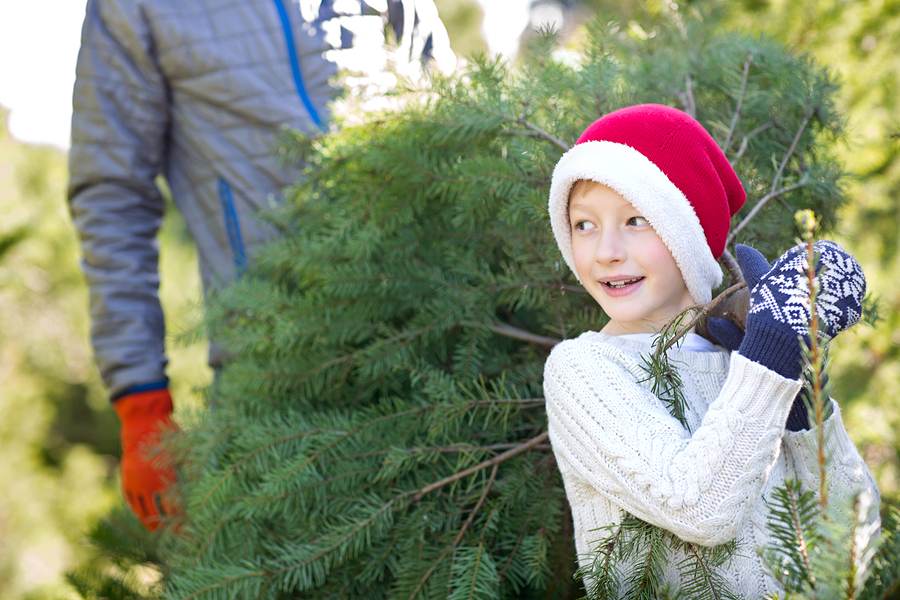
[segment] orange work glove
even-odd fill
[[[161,517],[171,516],[180,512],[167,490],[176,478],[171,462],[166,454],[147,455],[158,445],[162,429],[178,429],[170,417],[174,408],[168,388],[128,394],[114,401],[113,406],[121,422],[121,441],[122,451],[121,468],[123,492],[130,507],[148,530],[153,531],[161,524]]]

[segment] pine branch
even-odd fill
[[[806,270],[810,312],[809,333],[810,343],[805,352],[809,354],[812,371],[812,399],[815,410],[815,422],[817,430],[817,457],[819,469],[820,494],[819,501],[823,514],[828,506],[824,428],[824,400],[821,387],[822,365],[820,355],[819,322],[817,304],[818,288],[817,290],[816,271],[817,259],[814,246],[814,236],[817,225],[815,213],[810,210],[802,210],[795,213],[795,220],[800,228],[802,238],[806,245]],[[801,339],[801,348],[806,345]]]
[[[615,565],[617,559],[622,553],[620,548],[625,529],[624,519],[614,525],[615,533],[602,539],[596,545],[590,568],[580,567],[575,575],[586,580],[590,578],[591,584],[587,592],[587,598],[612,598],[616,591],[617,582]]]
[[[532,333],[505,323],[487,324],[487,328],[500,335],[542,346],[551,348],[560,342],[561,340]],[[465,323],[469,325],[474,323]]]
[[[437,328],[437,325],[430,325],[416,329],[402,332],[390,337],[379,339],[368,345],[353,351],[336,357],[324,362],[305,372],[303,377],[297,379],[298,383],[309,380],[316,375],[335,366],[349,362],[361,355],[372,352],[373,350],[396,342],[408,340],[422,335]]]
[[[545,130],[527,119],[527,115],[524,113],[516,117],[505,113],[500,113],[485,108],[484,106],[463,101],[461,103],[469,108],[485,115],[516,124],[524,128],[524,130],[514,130],[510,133],[521,136],[532,137],[546,141],[552,144],[564,152],[569,150],[572,146],[557,136]]]
[[[788,488],[787,500],[789,501],[789,514],[797,550],[806,573],[808,573],[808,581],[814,588],[815,584],[812,574],[809,557],[808,541],[804,532],[800,504],[799,487],[795,489]]]
[[[309,567],[323,558],[343,547],[358,534],[374,523],[388,511],[392,509],[395,503],[402,502],[407,498],[408,494],[399,494],[389,500],[357,522],[348,524],[340,534],[326,544],[300,560],[291,562],[275,570],[266,570],[266,576],[277,576],[290,571],[301,570]],[[316,547],[314,545],[310,550]]]
[[[577,293],[583,295],[590,295],[583,286],[563,283],[556,281],[537,282],[533,281],[518,281],[501,284],[488,285],[485,289],[492,293],[509,290],[521,289],[527,287],[533,288],[550,289],[556,291]]]
[[[727,153],[732,142],[732,138],[741,115],[742,106],[746,91],[750,67],[753,59],[753,54],[749,52],[744,63],[742,71],[742,76],[740,88],[736,102],[736,105],[726,137],[723,143],[720,145],[723,153]]]
[[[817,583],[813,565],[812,551],[819,543],[821,536],[817,529],[818,522],[822,516],[813,493],[802,489],[798,481],[788,478],[782,486],[775,488],[769,508],[767,527],[774,541],[763,552],[764,560],[773,575],[789,593],[804,592],[806,587],[812,590],[816,589]]]
[[[524,126],[528,133],[525,134],[547,141],[553,144],[564,152],[568,151],[572,147],[560,138],[546,131],[527,120],[524,115],[515,120],[519,125]]]
[[[637,561],[628,578],[630,587],[626,593],[625,598],[629,600],[648,600],[656,598],[668,553],[665,541],[666,531],[653,526],[648,526],[641,531],[640,538],[646,545],[647,550],[645,555]]]
[[[472,453],[481,451],[495,453],[499,450],[506,450],[518,447],[519,444],[511,443],[499,443],[482,446],[471,444],[456,444],[448,446],[421,446],[406,448],[403,450],[411,454],[427,454],[432,452],[441,454]],[[381,456],[397,450],[394,447],[346,455],[346,459],[356,460]],[[535,450],[551,450],[550,444],[540,444],[534,447]],[[326,479],[322,481],[330,481],[330,479]]]
[[[878,598],[877,592],[883,583],[877,573],[878,568],[873,561],[885,536],[890,537],[891,532],[884,532],[879,536],[881,525],[873,513],[877,508],[877,495],[868,489],[863,489],[852,496],[830,504],[827,513],[820,512],[812,492],[805,492],[811,507],[807,520],[817,528],[818,537],[816,545],[810,549],[810,563],[815,585],[804,597],[854,599],[859,597]],[[870,575],[874,575],[872,587],[863,587]],[[893,559],[896,568],[896,552]]]
[[[818,311],[816,307],[816,300],[817,292],[815,288],[815,261],[812,237],[807,241],[808,263],[808,275],[810,290],[810,302],[811,310],[810,333],[813,371],[813,401],[815,408],[815,418],[817,430],[817,456],[819,468],[820,496],[820,504],[823,511],[827,508],[828,500],[824,430],[824,415],[823,411],[824,401],[822,396],[819,354],[818,325]]]
[[[755,216],[769,201],[773,199],[808,185],[808,176],[805,172],[800,180],[796,183],[789,186],[772,191],[768,193],[758,200],[751,210],[732,230],[728,236],[726,241],[726,245],[730,245],[734,240],[736,236]]]
[[[372,418],[362,419],[358,425],[345,431],[319,429],[302,431],[290,436],[285,436],[262,445],[244,455],[227,469],[216,481],[214,486],[201,500],[201,505],[209,501],[212,495],[226,482],[227,478],[237,474],[240,466],[247,463],[250,458],[279,443],[318,433],[337,433],[341,435],[319,449],[301,463],[298,468],[304,468],[312,464],[326,452],[332,450],[341,442],[364,431],[382,423],[434,411],[442,406],[439,404],[429,404]],[[488,400],[473,400],[466,403],[464,410],[480,407],[488,407],[506,404],[528,408],[544,406],[544,398],[495,398]],[[232,499],[232,505],[249,499],[259,505],[265,505],[284,498],[295,491],[287,491],[276,495],[265,495],[252,498],[247,494]],[[223,527],[231,521],[232,515],[225,513],[205,538],[202,548],[201,554],[205,553]],[[522,444],[497,444],[493,449],[510,448],[507,452],[518,450]],[[550,449],[546,444],[537,443],[528,449],[543,450]],[[460,446],[453,451],[465,451]],[[443,449],[449,452],[452,449],[448,447]],[[291,469],[296,471],[298,467]]]
[[[442,561],[450,552],[454,551],[465,535],[466,531],[470,527],[494,483],[499,468],[499,464],[494,464],[491,473],[475,506],[470,513],[468,518],[450,544],[446,546],[419,580],[416,586],[408,597],[411,600],[417,597]]]
[[[263,571],[257,570],[219,578],[213,583],[199,589],[184,597],[184,600],[192,600],[203,596],[208,593],[218,589],[227,588],[230,584],[234,582],[256,577],[263,577],[267,574]]]
[[[495,481],[499,467],[499,463],[495,463],[492,468],[491,473],[475,506],[470,513],[466,521],[453,541],[453,546],[456,547],[461,541],[474,520],[475,516],[478,512],[483,504]]]
[[[640,381],[651,381],[651,392],[668,406],[670,411],[681,424],[689,430],[685,415],[684,398],[680,376],[671,364],[667,351],[695,326],[701,317],[734,292],[746,286],[742,281],[731,286],[705,306],[690,306],[679,313],[664,326],[652,342],[653,352],[649,357],[642,355],[642,367],[648,376]],[[687,324],[683,324],[689,313],[693,315]]]
[[[548,433],[546,431],[534,437],[497,456],[478,464],[463,470],[424,487],[414,494],[413,498],[413,502],[417,502],[425,495],[479,471],[486,468],[502,463],[530,450],[548,440]]]
[[[774,120],[770,120],[758,126],[749,132],[743,137],[736,154],[730,161],[732,167],[735,167],[737,163],[744,154],[748,147],[751,140],[758,135],[775,126]]]
[[[240,456],[235,458],[234,462],[230,463],[218,481],[218,485],[209,490],[205,496],[201,499],[200,504],[203,504],[209,500],[212,494],[216,492],[226,478],[240,471],[242,466],[246,464],[264,452],[277,446],[291,441],[295,441],[308,436],[326,433],[341,434],[346,433],[339,430],[312,429],[310,430],[302,430],[295,433],[280,436],[254,448]]]
[[[670,348],[674,345],[687,333],[694,328],[703,316],[709,313],[720,303],[734,293],[746,287],[746,283],[742,279],[724,290],[707,304],[702,306],[696,305],[686,308],[670,320],[660,332],[672,332],[666,338],[664,343],[658,346],[654,354],[654,358],[660,358]],[[681,326],[681,322],[688,313],[693,313],[692,317],[685,325]]]
[[[900,507],[892,504],[885,507],[879,541],[879,546],[872,556],[871,565],[862,596],[866,600],[883,600],[900,597],[900,566],[898,562],[900,558]]]
[[[226,482],[228,478],[239,472],[242,466],[261,453],[281,443],[298,439],[311,435],[326,433],[338,434],[337,438],[331,444],[314,455],[316,458],[322,450],[331,449],[342,440],[359,432],[367,427],[380,423],[427,411],[434,408],[430,405],[425,405],[395,413],[391,413],[365,421],[347,431],[318,429],[304,430],[269,441],[246,453],[229,465],[225,472],[216,481],[215,485],[199,500],[198,505],[204,505],[210,501],[214,493],[220,489]]]
[[[436,325],[429,325],[415,329],[400,332],[392,336],[375,340],[372,344],[366,346],[358,350],[336,358],[332,361],[327,362],[319,369],[323,370],[335,363],[343,362],[353,358],[359,354],[370,353],[374,349],[391,345],[398,342],[404,342],[414,338],[419,337],[436,329]]]
[[[692,117],[696,118],[696,104],[693,91],[693,80],[690,73],[685,75],[685,91],[676,93],[680,100],[684,108],[684,111]]]
[[[716,579],[713,571],[695,544],[686,544],[685,548],[688,553],[698,568],[704,590],[708,593],[708,596],[714,600],[721,600],[721,596],[716,585]]]
[[[721,258],[730,276],[730,280],[733,282],[739,282],[743,281],[743,275],[735,258],[726,246],[724,250]]]
[[[483,542],[472,548],[460,548],[451,567],[451,592],[446,596],[448,600],[488,600],[497,597],[499,581],[495,564],[489,551]]]
[[[306,466],[312,463],[328,450],[332,450],[342,441],[366,430],[377,424],[427,412],[432,412],[441,407],[441,404],[431,404],[363,420],[356,426],[346,431],[338,432],[342,435],[327,445],[320,448],[304,461],[300,466]],[[543,406],[546,401],[542,398],[497,398],[486,400],[473,400],[466,403],[459,410],[466,411],[473,408],[485,406],[489,407],[505,404],[529,408]],[[495,449],[510,448],[510,450],[518,450],[522,444],[497,444],[492,446],[470,446],[471,449],[483,448],[488,449]],[[451,447],[440,447],[431,449],[443,452],[462,452],[468,450],[462,445],[456,445]],[[545,448],[543,444],[535,444],[530,449]],[[411,448],[410,451],[429,450],[418,448]],[[278,499],[275,497],[267,497],[268,500]],[[378,452],[389,452],[390,449]],[[365,455],[357,455],[361,457]]]
[[[521,547],[526,536],[526,532],[522,531],[518,535],[515,543],[511,551],[509,552],[507,557],[498,573],[498,577],[502,581],[507,578],[507,574],[514,558],[520,547]]]
[[[739,600],[739,596],[731,590],[729,584],[716,569],[727,561],[737,551],[737,544],[735,540],[713,547],[706,547],[685,542],[672,536],[674,547],[680,550],[685,554],[685,558],[679,562],[678,567],[682,582],[681,593],[692,600]]]
[[[785,169],[789,161],[793,155],[802,136],[807,126],[818,109],[817,105],[808,108],[805,116],[797,130],[792,141],[781,162],[772,181],[769,194],[774,193],[780,184]]]

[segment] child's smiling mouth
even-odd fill
[[[600,280],[601,286],[606,294],[613,297],[618,297],[627,295],[638,289],[646,277],[641,276],[636,277],[618,277],[608,278],[604,280]]]

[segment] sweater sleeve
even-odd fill
[[[801,385],[733,352],[725,383],[693,435],[687,432],[650,390],[637,383],[646,374],[613,347],[570,340],[556,346],[545,364],[544,387],[551,443],[557,458],[599,493],[624,510],[687,541],[704,545],[717,545],[735,538],[760,494],[780,450],[782,430],[793,399]]]
[[[849,508],[853,495],[864,491],[870,493],[872,501],[868,522],[873,523],[879,519],[880,494],[873,476],[857,450],[843,424],[840,407],[833,399],[829,399],[831,414],[823,423],[824,430],[826,465],[826,474],[829,502],[837,502]],[[811,429],[784,433],[782,443],[789,472],[788,477],[792,476],[798,480],[803,489],[814,491],[817,498],[819,494],[819,475],[817,429],[815,423],[811,423]],[[810,421],[814,420],[810,414]]]

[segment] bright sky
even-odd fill
[[[11,110],[9,126],[12,134],[22,141],[51,144],[66,149],[69,144],[72,88],[74,83],[75,67],[86,0],[0,0],[0,104]]]
[[[74,83],[75,67],[86,0],[0,0],[0,104],[11,110],[9,125],[12,135],[21,141],[53,145],[65,149],[69,146],[72,89]],[[512,59],[518,48],[518,39],[529,21],[529,0],[478,0],[485,13],[483,31],[492,52]],[[550,21],[561,16],[551,15]]]

